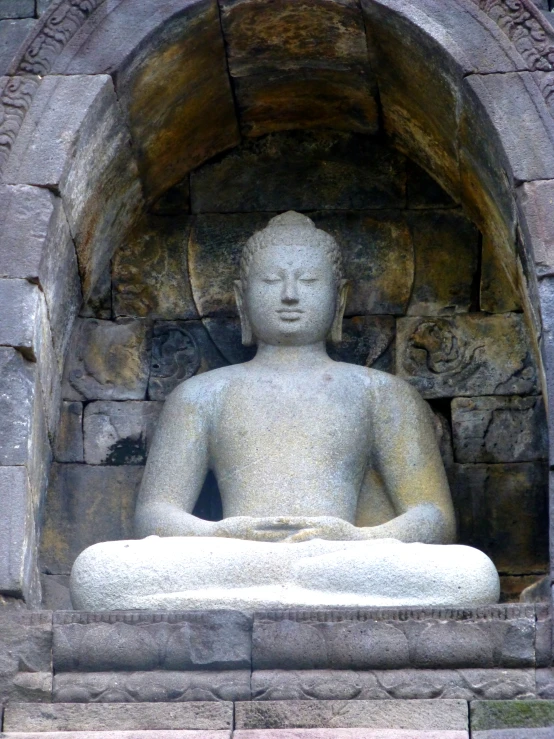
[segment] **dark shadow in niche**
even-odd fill
[[[199,518],[210,521],[219,521],[223,519],[221,497],[215,475],[210,471],[207,476],[192,514]]]
[[[128,465],[145,464],[147,455],[146,440],[143,434],[137,437],[129,437],[123,438],[114,443],[110,448],[110,452],[104,463],[107,465]]]

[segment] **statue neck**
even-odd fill
[[[329,358],[324,341],[313,344],[300,346],[279,346],[267,344],[259,341],[256,355],[252,362],[261,367],[282,371],[293,370],[291,371],[314,369],[333,360]]]

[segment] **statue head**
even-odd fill
[[[330,339],[335,342],[341,340],[342,324],[347,292],[347,283],[342,276],[342,262],[339,246],[331,234],[317,228],[311,219],[292,210],[271,219],[266,227],[252,235],[243,249],[240,268],[241,279],[235,282],[235,292],[241,321],[243,345],[251,345],[260,342],[277,345],[307,345]]]

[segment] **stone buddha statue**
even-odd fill
[[[252,361],[211,371],[182,382],[167,399],[149,455],[136,510],[136,540],[100,543],[86,549],[75,561],[70,581],[74,608],[93,610],[138,608],[171,609],[373,606],[476,606],[498,601],[500,583],[493,563],[482,551],[455,544],[455,517],[429,407],[407,382],[377,370],[331,360],[326,351],[326,340],[339,341],[347,293],[337,241],[302,214],[291,212],[272,218],[266,228],[254,234],[246,244],[235,289],[244,343],[258,346]],[[192,513],[208,470],[215,474],[222,498],[223,520],[215,522],[198,519]]]

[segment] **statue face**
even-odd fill
[[[278,245],[260,249],[253,257],[244,294],[244,306],[255,337],[264,343],[276,345],[307,345],[325,340],[333,323],[337,304],[337,287],[331,262],[322,249],[303,245]]]

